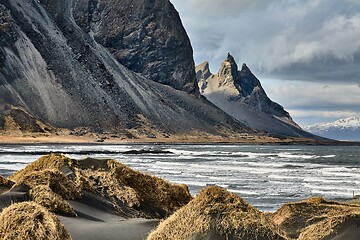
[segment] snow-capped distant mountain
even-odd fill
[[[307,127],[304,129],[314,134],[324,137],[339,140],[360,141],[360,117],[348,117],[350,118],[346,118],[338,120],[334,122],[329,123],[325,123],[315,124]]]

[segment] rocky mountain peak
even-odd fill
[[[250,70],[246,64],[247,63],[243,63],[242,66],[242,70],[240,71],[250,71]]]
[[[201,79],[206,79],[210,77],[211,75],[210,69],[209,67],[209,63],[210,62],[206,61],[202,63],[196,68],[196,76],[198,80]]]
[[[280,105],[274,102],[268,97],[259,80],[251,71],[249,67],[244,62],[240,72],[233,56],[229,53],[222,64],[218,74],[214,75],[209,73],[208,63],[204,63],[196,67],[199,87],[201,90],[201,94],[217,106],[241,122],[246,124],[251,127],[259,130],[277,134],[281,134],[293,136],[306,135],[292,119],[288,112]]]
[[[233,56],[229,53],[228,53],[227,57],[222,64],[222,65],[218,73],[218,76],[221,81],[221,84],[225,84],[234,83],[235,80],[238,73],[238,67],[236,62]]]

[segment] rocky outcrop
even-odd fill
[[[210,73],[208,61],[196,67],[196,71],[200,93],[217,106],[241,122],[252,128],[274,134],[296,137],[315,137],[310,134],[302,130],[292,119],[288,112],[280,105],[272,101],[265,92],[260,82],[247,66],[246,64],[242,64],[242,69],[239,71],[237,64],[232,56],[229,53],[218,73],[214,75]]]
[[[13,0],[3,0],[2,4],[4,19],[12,25],[1,34],[17,37],[11,40],[2,41],[0,48],[4,60],[0,69],[0,98],[7,104],[21,108],[31,115],[58,128],[74,128],[83,127],[98,132],[118,132],[131,129],[141,129],[145,127],[168,133],[179,133],[194,131],[218,134],[220,129],[233,130],[239,132],[252,132],[249,129],[221,111],[207,101],[150,80],[139,75],[120,64],[106,48],[93,39],[93,32],[79,27],[74,6],[82,1],[68,0],[45,0],[35,1]],[[182,27],[169,20],[175,30]],[[181,62],[176,54],[172,53],[172,58],[177,59]],[[118,4],[117,8],[123,6],[128,8],[127,4]],[[132,5],[136,6],[142,2],[133,2]],[[128,11],[128,17],[133,16]],[[110,9],[115,6],[108,5]],[[158,14],[167,15],[163,12]]]
[[[188,37],[182,25],[179,15],[172,4],[167,0],[125,0],[120,2],[112,0],[76,0],[74,15],[77,24],[86,32],[91,32],[97,42],[101,44],[107,48],[121,64],[134,71],[150,79],[190,93],[198,93],[195,74],[192,48]]]
[[[21,108],[9,105],[10,104],[5,104],[0,101],[0,132],[23,133],[42,133],[49,132],[54,130],[52,127],[44,123],[39,119],[33,116]]]

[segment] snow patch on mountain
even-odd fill
[[[332,138],[338,140],[360,141],[360,117],[350,117],[341,119],[338,120],[333,122],[327,123],[321,123],[312,125],[305,128],[305,130],[306,130],[314,134],[329,138]]]

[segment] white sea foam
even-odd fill
[[[308,188],[312,190],[320,190],[334,192],[338,192],[339,190],[354,191],[358,191],[358,188],[353,188],[345,187],[341,185],[335,186],[337,185],[318,185],[308,184],[304,184],[304,187]]]
[[[310,155],[296,154],[284,152],[285,153],[279,153],[278,156],[282,158],[295,159],[311,159],[319,157],[319,156],[314,155]]]
[[[231,192],[236,193],[242,195],[258,195],[260,194],[254,191],[241,190],[227,189]]]
[[[113,158],[137,170],[155,175],[173,182],[188,184],[192,194],[196,194],[200,189],[210,184],[220,185],[244,197],[255,206],[261,206],[267,210],[276,208],[280,203],[298,200],[315,195],[321,195],[328,199],[347,198],[352,197],[352,189],[356,194],[360,181],[360,158],[360,149],[341,147],[341,155],[335,148],[306,146],[293,148],[286,146],[261,146],[227,145],[150,145],[78,145],[74,146],[68,145],[47,145],[0,146],[0,170],[2,174],[8,174],[12,171],[21,169],[39,157],[30,154],[21,155],[25,152],[48,151],[61,151],[68,152],[69,156],[77,158],[90,157]],[[175,154],[162,154],[124,155],[120,153],[132,149],[137,150],[146,149],[169,150]],[[106,151],[106,154],[97,153],[80,155],[79,152],[88,150]],[[19,154],[6,154],[5,151],[11,152],[18,151]]]
[[[17,171],[22,169],[26,167],[28,165],[26,164],[22,164],[17,163],[13,164],[0,164],[0,170],[13,170]]]
[[[302,180],[302,177],[296,176],[281,175],[277,175],[272,174],[268,175],[268,178],[272,179],[283,180],[289,181],[290,180],[294,181],[297,180]]]

